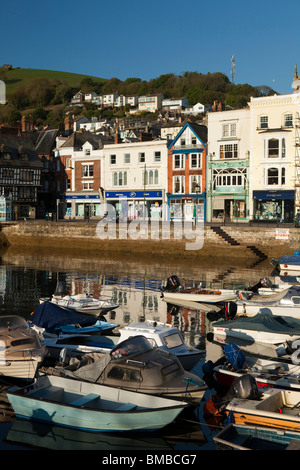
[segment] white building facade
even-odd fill
[[[120,143],[105,145],[103,150],[104,154],[103,181],[103,185],[106,203],[113,206],[121,219],[126,217],[130,220],[146,217],[164,218],[164,204],[166,200],[167,176],[167,140],[153,140],[151,141],[131,143]]]
[[[253,211],[252,216],[253,220],[258,220],[289,223],[293,222],[295,214],[300,202],[298,192],[299,180],[297,158],[297,137],[299,117],[300,99],[299,93],[283,95],[276,95],[267,97],[251,98],[249,105],[250,111],[251,145],[250,151],[251,157],[251,192],[253,199]]]

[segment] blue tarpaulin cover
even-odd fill
[[[86,314],[82,314],[71,310],[67,310],[59,306],[47,301],[45,301],[39,305],[35,311],[31,314],[30,321],[35,325],[39,327],[43,328],[48,332],[53,332],[56,327],[69,324],[77,324],[81,326],[88,326],[92,325],[97,321],[97,317],[90,315]]]

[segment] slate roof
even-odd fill
[[[43,166],[34,147],[34,145],[31,139],[26,137],[22,137],[11,135],[0,134],[0,166],[16,166],[25,168],[30,167],[42,168]],[[4,159],[3,156],[4,153],[10,153],[12,159]],[[28,154],[28,160],[23,160],[21,157],[22,154]]]

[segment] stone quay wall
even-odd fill
[[[193,241],[182,236],[179,240],[174,234],[173,229],[170,230],[170,235],[167,239],[163,238],[161,228],[156,239],[151,238],[150,226],[148,232],[148,237],[137,236],[134,240],[128,233],[128,227],[117,226],[115,239],[108,236],[105,240],[97,235],[97,224],[93,221],[88,222],[44,221],[21,221],[19,222],[1,223],[0,242],[3,246],[53,248],[60,248],[66,252],[70,250],[84,252],[89,252],[94,255],[103,253],[128,254],[136,256],[140,254],[152,256],[171,256],[175,258],[186,258],[197,259],[214,257],[242,259],[258,259],[277,258],[284,254],[292,254],[296,250],[300,250],[300,228],[289,228],[238,225],[226,225],[221,227],[206,224],[204,228],[203,243],[200,248],[192,245]],[[191,249],[186,249],[189,242]]]

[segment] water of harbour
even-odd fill
[[[61,251],[41,252],[28,249],[22,251],[10,248],[2,253],[0,267],[0,315],[20,315],[29,320],[30,314],[38,307],[40,297],[49,297],[54,291],[58,281],[64,281],[71,294],[86,292],[99,296],[113,299],[120,307],[113,312],[106,315],[106,319],[122,326],[131,322],[151,320],[175,324],[182,331],[187,344],[205,350],[203,361],[219,359],[222,349],[207,342],[206,335],[210,326],[204,312],[194,310],[180,309],[176,315],[168,314],[166,304],[161,298],[160,291],[169,276],[176,274],[180,280],[188,285],[202,283],[207,286],[218,288],[253,284],[265,275],[275,282],[281,280],[274,276],[272,264],[267,260],[262,262],[248,261],[239,264],[233,260],[230,264],[212,260],[204,265],[199,262],[194,265],[189,261],[184,263],[151,259],[128,259],[124,257],[95,257],[91,259],[86,255],[64,255]],[[119,450],[186,451],[215,450],[213,436],[221,428],[205,421],[203,414],[203,405],[212,392],[207,391],[199,407],[187,417],[178,419],[175,423],[157,433],[145,436],[142,432],[132,435],[97,434],[71,430],[8,418],[0,411],[0,450],[44,449],[95,450],[110,451]],[[200,362],[197,371],[201,377],[201,362]]]

